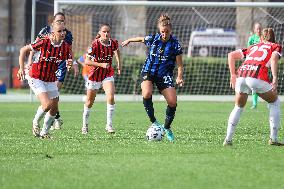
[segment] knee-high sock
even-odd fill
[[[253,93],[252,96],[252,100],[253,106],[257,106],[258,100],[258,94],[257,93]]]
[[[83,126],[88,126],[89,122],[90,108],[89,108],[85,105],[84,104],[83,118]]]
[[[174,107],[167,106],[166,113],[165,123],[164,128],[169,129],[171,126],[171,124],[174,119],[176,110],[176,106]]]
[[[45,116],[46,112],[44,112],[44,109],[43,111],[42,106],[39,106],[33,120],[33,125],[38,125],[42,118]]]
[[[230,115],[228,121],[227,132],[226,139],[227,141],[231,141],[233,137],[233,135],[235,131],[235,129],[240,119],[241,114],[243,110],[244,109],[238,106],[236,104]]]
[[[154,110],[153,106],[152,97],[151,97],[147,99],[143,98],[143,101],[144,107],[149,118],[152,123],[153,123],[157,120],[156,119],[154,115]]]
[[[269,103],[269,115],[270,131],[270,137],[273,141],[277,141],[278,134],[278,130],[280,126],[280,117],[281,113],[280,108],[280,101],[278,98],[275,102],[271,103]]]
[[[50,128],[52,123],[53,123],[53,122],[55,118],[56,117],[49,114],[51,113],[47,112],[44,118],[44,122],[43,127],[40,133],[41,137],[42,136],[46,134],[48,134]]]
[[[115,108],[115,104],[111,105],[112,104],[107,104],[107,126],[112,126],[112,121],[114,113]]]

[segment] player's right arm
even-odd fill
[[[109,68],[110,64],[108,63],[102,63],[96,62],[96,61],[91,59],[91,58],[87,56],[85,62],[86,65],[100,67],[105,68]]]
[[[97,61],[95,51],[96,53],[97,46],[96,48],[96,43],[93,43],[88,49],[86,56],[85,63],[86,65],[100,67],[105,68],[109,68],[110,64],[108,63],[101,63]]]
[[[240,50],[235,50],[235,51],[228,53],[228,62],[230,73],[230,87],[234,89],[235,89],[236,77],[235,61],[241,59],[242,59],[243,55]]]
[[[123,46],[121,47],[127,46],[129,43],[134,42],[139,42],[144,43],[145,39],[144,37],[137,37],[133,38],[130,38],[124,41],[123,41],[121,45]]]

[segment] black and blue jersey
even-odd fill
[[[165,42],[163,42],[161,38],[161,34],[158,33],[154,35],[149,35],[145,37],[144,42],[149,49],[148,55],[145,61],[145,63],[142,69],[141,74],[143,74],[147,73],[149,75],[157,77],[169,76],[173,76],[173,72],[175,67],[176,61],[176,56],[177,56],[183,53],[182,48],[177,39],[171,35],[169,40]]]

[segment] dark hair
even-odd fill
[[[271,28],[266,28],[262,30],[262,34],[261,34],[263,41],[265,41],[275,43],[275,37],[274,30]]]
[[[158,27],[161,26],[170,26],[172,28],[171,20],[169,16],[167,14],[163,14],[159,17],[158,22]]]
[[[103,28],[102,27],[106,26],[110,28],[111,29],[110,25],[107,23],[103,23],[99,25],[99,31]],[[97,39],[101,37],[101,35],[99,33],[99,32],[98,32],[95,38]]]
[[[61,12],[57,12],[54,16],[53,20],[55,20],[56,16],[58,16],[59,15],[64,17],[65,20],[65,14]]]

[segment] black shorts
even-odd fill
[[[146,73],[142,73],[141,75],[142,81],[144,81],[148,80],[152,82],[154,84],[155,84],[160,92],[167,88],[174,87],[173,77],[171,76],[166,75],[166,76],[159,77],[150,75]]]

